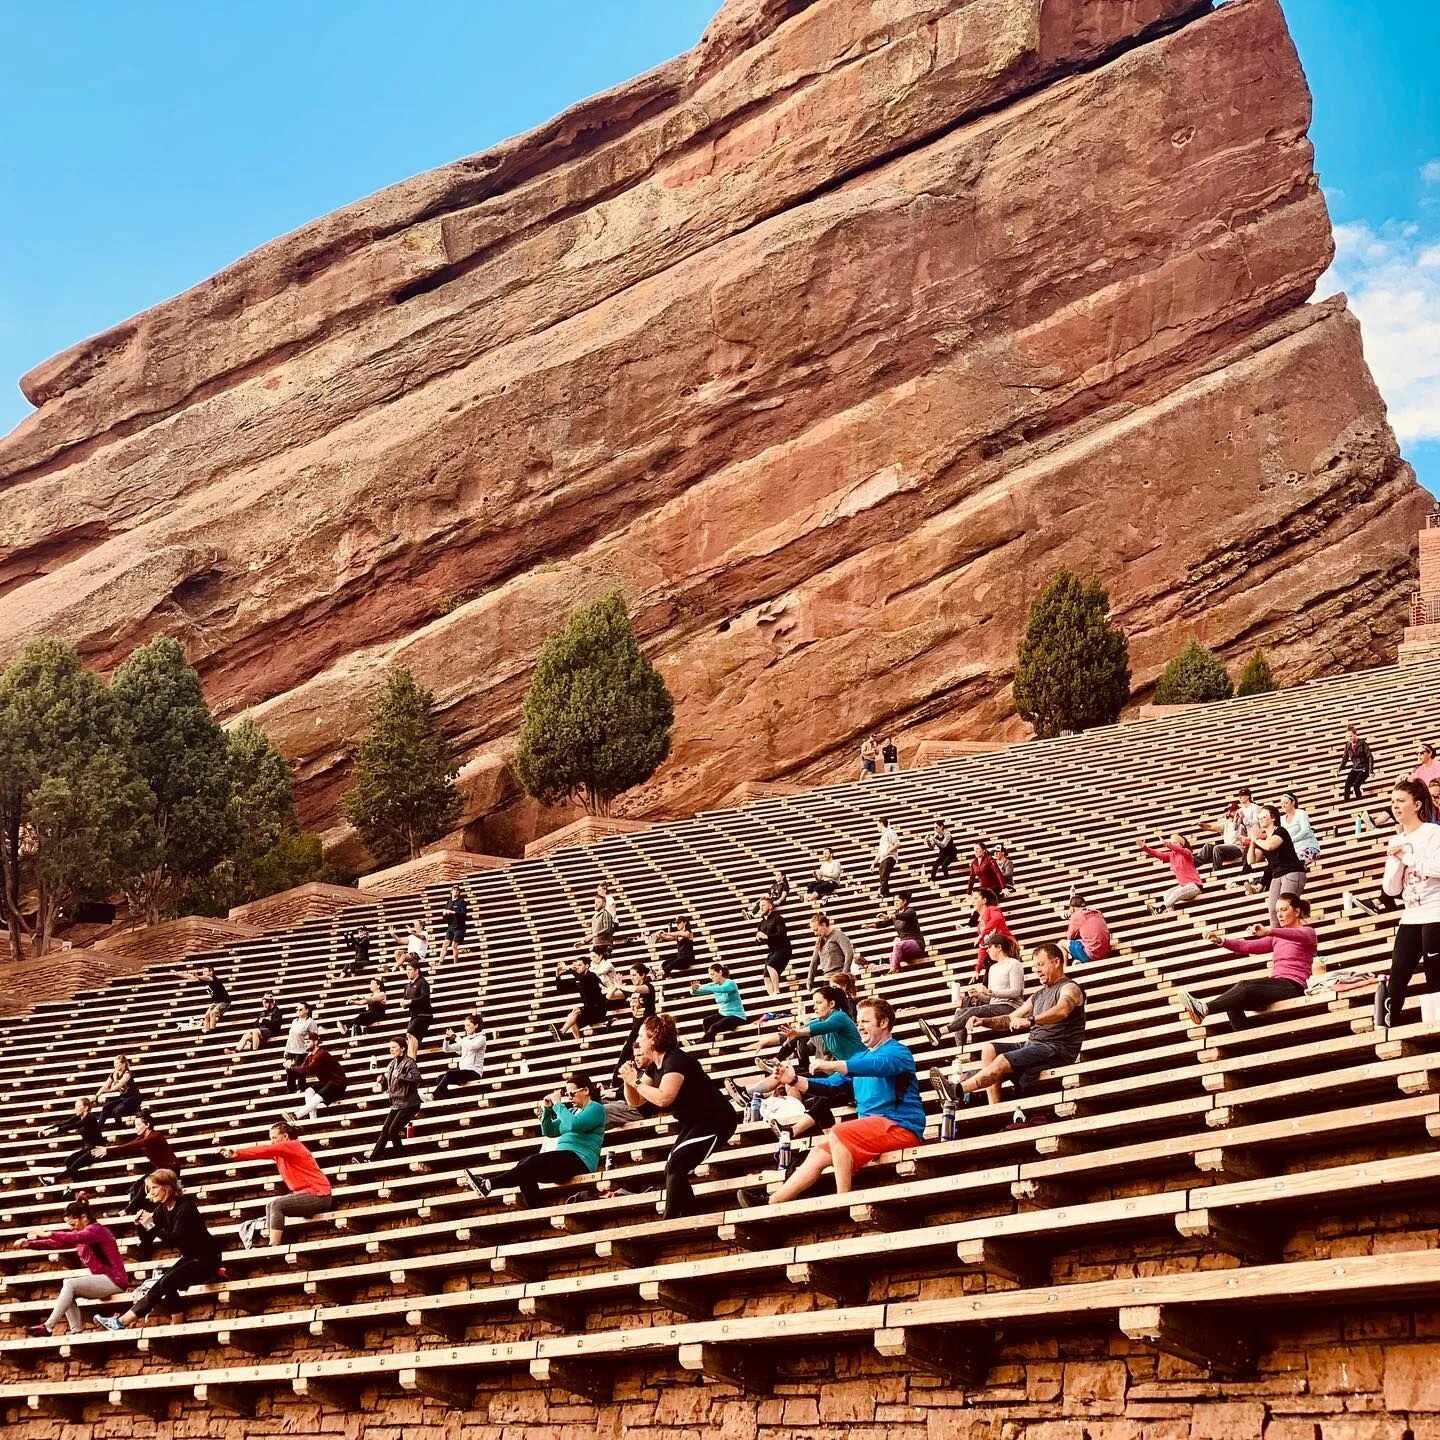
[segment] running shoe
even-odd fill
[[[941,1043],[940,1037],[934,1026],[928,1021],[922,1018],[918,1020],[918,1024],[928,1044],[934,1047],[939,1047]]]
[[[1192,1024],[1199,1026],[1203,1024],[1208,1014],[1208,1006],[1188,991],[1181,991],[1180,996],[1181,1001]]]
[[[462,1176],[465,1183],[481,1198],[489,1198],[492,1192],[493,1186],[488,1177],[482,1174],[478,1175],[469,1169],[462,1169]]]
[[[101,1328],[114,1332],[122,1331],[126,1328],[122,1323],[119,1315],[96,1315],[93,1322]]]

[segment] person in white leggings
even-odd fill
[[[76,1200],[67,1205],[65,1213],[68,1228],[53,1232],[41,1230],[33,1232],[21,1242],[22,1248],[52,1251],[75,1251],[88,1273],[65,1278],[50,1314],[45,1321],[30,1327],[27,1333],[37,1337],[51,1335],[63,1318],[70,1334],[80,1333],[84,1325],[78,1303],[80,1299],[109,1299],[129,1288],[132,1282],[121,1257],[115,1237],[109,1228],[96,1222],[86,1202]]]

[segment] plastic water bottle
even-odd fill
[[[752,1093],[749,1109],[749,1120],[756,1123],[760,1122],[762,1118],[762,1096],[758,1093]]]
[[[954,1106],[948,1104],[943,1107],[941,1120],[940,1135],[941,1140],[947,1142],[952,1141],[956,1138],[957,1128],[957,1118]]]
[[[776,1154],[776,1166],[782,1177],[788,1176],[792,1150],[792,1136],[789,1127],[780,1127],[779,1138]]]
[[[604,1153],[602,1161],[602,1171],[607,1174],[613,1169],[614,1163],[614,1154],[610,1150]]]

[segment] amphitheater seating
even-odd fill
[[[1388,964],[1391,918],[1341,916],[1342,889],[1374,890],[1381,837],[1350,832],[1355,807],[1333,799],[1342,724],[1360,721],[1387,777],[1407,767],[1416,735],[1440,730],[1440,665],[1369,672],[1150,722],[943,762],[919,771],[775,797],[467,877],[473,932],[461,959],[433,976],[437,1027],[421,1056],[428,1078],[439,1078],[438,1029],[477,1009],[492,1037],[485,1083],[426,1105],[402,1156],[366,1158],[386,1105],[370,1083],[388,1031],[328,1040],[351,1074],[350,1096],[306,1129],[337,1190],[334,1213],[288,1227],[284,1247],[242,1250],[234,1231],[279,1186],[269,1167],[224,1161],[218,1147],[258,1139],[288,1103],[277,1046],[235,1058],[229,1053],[266,991],[316,1001],[332,1026],[363,985],[342,975],[341,932],[364,920],[378,937],[417,919],[433,925],[448,888],[387,898],[214,954],[235,1003],[214,1035],[187,1028],[204,999],[167,964],[0,1025],[0,1319],[10,1328],[0,1403],[11,1415],[165,1414],[178,1397],[243,1416],[293,1395],[342,1411],[396,1389],[465,1408],[479,1386],[521,1375],[559,1399],[608,1395],[625,1367],[664,1361],[727,1384],[764,1392],[815,1349],[868,1348],[905,1365],[981,1387],[998,1348],[1029,1329],[1074,1326],[1124,1334],[1214,1376],[1240,1375],[1256,1360],[1259,1316],[1440,1294],[1440,1262],[1404,1207],[1431,1182],[1430,1139],[1440,1133],[1440,1035],[1412,1018],[1388,1031],[1374,1027],[1369,989],[1325,990],[1274,1007],[1243,1033],[1188,1022],[1178,992],[1210,992],[1261,967],[1202,938],[1264,916],[1264,900],[1221,878],[1186,912],[1152,918],[1142,904],[1168,877],[1137,842],[1214,815],[1237,783],[1298,790],[1325,842],[1309,884],[1327,969],[1377,973]],[[819,1193],[780,1207],[741,1208],[736,1192],[773,1172],[773,1136],[748,1120],[697,1177],[702,1214],[667,1224],[657,1206],[673,1126],[661,1120],[607,1136],[613,1168],[559,1189],[535,1211],[482,1201],[459,1181],[462,1167],[496,1170],[536,1145],[535,1100],[572,1066],[609,1076],[621,1027],[574,1045],[548,1029],[570,1006],[553,973],[582,937],[597,882],[615,886],[629,943],[616,960],[664,958],[647,932],[686,912],[696,922],[698,979],[711,957],[731,965],[752,1015],[803,1006],[807,909],[797,897],[785,907],[798,952],[785,997],[768,1004],[760,982],[764,953],[743,910],[777,866],[801,880],[822,845],[836,850],[852,878],[827,906],[871,964],[862,988],[893,1000],[921,1071],[950,1059],[925,1044],[915,1020],[949,1017],[949,988],[975,961],[962,866],[934,883],[922,871],[921,838],[939,813],[964,837],[1004,838],[1017,862],[1017,889],[1004,908],[1025,943],[1061,934],[1072,882],[1109,917],[1118,953],[1076,971],[1090,998],[1086,1051],[1024,1097],[1025,1127],[1009,1128],[1011,1105],[965,1107],[953,1141],[939,1141],[937,1108],[925,1145],[884,1158],[849,1196]],[[46,1312],[68,1262],[10,1246],[63,1208],[35,1177],[72,1147],[36,1134],[99,1083],[118,1051],[133,1056],[147,1101],[187,1162],[185,1178],[226,1243],[226,1276],[189,1294],[184,1315],[131,1332],[24,1338],[17,1331]],[[934,953],[926,963],[888,974],[889,928],[876,928],[866,866],[880,815],[905,836],[896,883],[910,889]],[[693,1044],[710,1006],[680,975],[663,983],[663,1002]],[[716,1076],[753,1077],[754,1026],[714,1045],[707,1062]],[[1335,1246],[1331,1227],[1364,1209],[1391,1235],[1373,1255]],[[106,1159],[91,1173],[101,1209],[113,1212],[140,1167]]]

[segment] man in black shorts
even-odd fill
[[[217,976],[213,966],[205,965],[194,971],[181,971],[181,978],[203,984],[207,992],[209,1003],[199,1023],[199,1028],[207,1033],[215,1029],[231,1002],[228,990]]]
[[[433,1021],[433,1012],[429,982],[423,975],[418,960],[412,957],[405,960],[403,966],[407,981],[404,996],[409,1007],[407,1027],[405,1037],[409,1058],[415,1059]]]
[[[1041,987],[1012,1013],[976,1021],[983,1026],[1005,1029],[1026,1038],[1003,1044],[986,1043],[982,1047],[981,1068],[963,1078],[959,1086],[963,1104],[978,1090],[987,1090],[991,1104],[1000,1104],[1002,1082],[1009,1081],[1016,1091],[1023,1094],[1043,1072],[1074,1063],[1081,1052],[1085,1031],[1086,998],[1081,987],[1065,975],[1065,952],[1060,946],[1046,941],[1034,949],[1031,960]]]
[[[570,961],[568,973],[563,965],[556,970],[557,988],[574,991],[579,1001],[562,1024],[550,1026],[556,1040],[563,1040],[567,1033],[578,1041],[584,1029],[599,1029],[608,1026],[610,1020],[609,1007],[604,988],[596,975],[591,972],[590,954],[579,954]]]
[[[444,961],[447,951],[454,960],[459,961],[459,946],[465,942],[468,925],[469,907],[460,885],[453,885],[448,898],[442,910],[442,919],[444,923],[444,937],[437,961],[437,966]]]
[[[756,937],[766,943],[766,965],[765,986],[770,997],[780,995],[781,979],[792,957],[792,947],[785,918],[769,894],[760,900],[760,917]]]

